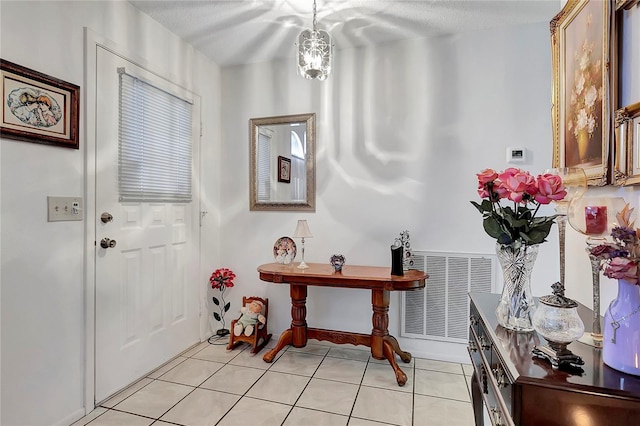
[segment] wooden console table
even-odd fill
[[[289,284],[292,303],[291,313],[292,317],[291,328],[284,331],[275,347],[263,356],[265,362],[272,362],[278,352],[285,346],[304,347],[309,339],[324,340],[339,344],[363,345],[370,347],[372,356],[377,359],[387,359],[394,370],[398,385],[403,386],[407,380],[407,376],[399,367],[395,358],[396,352],[405,363],[411,362],[411,354],[401,350],[396,339],[388,333],[389,292],[424,288],[427,274],[421,271],[413,270],[405,271],[403,276],[390,276],[390,268],[362,266],[345,265],[341,272],[334,272],[333,267],[328,264],[309,263],[309,269],[299,269],[294,266],[272,263],[257,267],[261,280],[279,284]],[[317,286],[360,289],[370,289],[372,293],[373,317],[372,316],[373,328],[371,335],[331,330],[326,330],[307,327],[306,318],[307,286]]]
[[[495,311],[500,295],[484,293],[471,293],[469,344],[469,352],[474,369],[472,381],[472,396],[476,426],[483,425],[482,407],[485,403],[492,425],[543,425],[547,426],[618,425],[640,425],[640,377],[624,374],[605,365],[602,361],[602,349],[592,347],[580,342],[572,342],[568,348],[584,360],[582,375],[574,375],[552,368],[548,361],[532,358],[532,350],[536,344],[546,344],[545,340],[535,332],[517,333],[498,326]],[[591,310],[580,304],[578,311],[585,324],[591,324]]]

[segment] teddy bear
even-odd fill
[[[244,332],[245,336],[251,336],[254,330],[255,325],[259,322],[263,325],[266,321],[266,317],[262,314],[263,305],[260,301],[254,300],[248,304],[241,308],[241,316],[234,326],[234,335],[239,336]]]

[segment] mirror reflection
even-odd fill
[[[315,211],[315,114],[299,114],[275,117],[255,118],[250,120],[251,157],[250,162],[250,210],[270,210]]]

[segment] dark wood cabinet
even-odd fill
[[[468,349],[475,372],[472,381],[472,396],[476,425],[483,425],[482,405],[486,406],[491,422],[495,425],[593,426],[608,425],[640,425],[640,377],[629,375],[610,368],[602,362],[602,350],[579,342],[573,342],[568,348],[584,359],[583,373],[579,375],[553,369],[548,362],[532,357],[532,350],[536,344],[544,344],[545,340],[535,332],[517,333],[499,326],[495,314],[499,294],[470,293],[470,324]],[[578,312],[586,325],[590,322],[591,311],[582,305]]]

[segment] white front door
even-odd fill
[[[189,203],[139,202],[120,202],[118,190],[118,156],[119,80],[117,68],[124,67],[126,72],[188,100],[190,94],[145,70],[100,47],[97,52],[96,81],[96,178],[95,319],[95,401],[99,402],[156,368],[199,340],[198,270],[199,206],[195,200]],[[197,101],[194,105],[194,139],[199,138],[199,106]],[[198,163],[198,141],[193,146],[194,169]],[[105,238],[112,240],[113,247],[103,248],[100,241]],[[104,212],[114,218],[104,223],[101,217]],[[198,198],[195,181],[193,187],[194,200]]]

